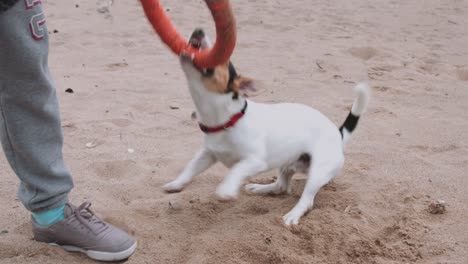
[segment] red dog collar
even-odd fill
[[[228,122],[220,126],[214,127],[209,127],[204,125],[200,123],[199,124],[200,129],[205,133],[214,133],[222,131],[234,126],[244,115],[247,108],[247,102],[246,100],[244,106],[240,112],[232,116]]]

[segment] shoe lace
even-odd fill
[[[81,204],[81,205],[74,209],[73,214],[76,218],[82,225],[86,227],[96,235],[102,232],[108,228],[108,225],[94,214],[94,212],[89,208],[91,207],[91,203],[89,202],[85,202]]]

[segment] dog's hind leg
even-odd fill
[[[320,157],[317,157],[309,170],[307,181],[302,195],[299,201],[292,210],[282,217],[284,222],[287,226],[292,224],[297,225],[300,219],[307,211],[313,207],[314,199],[318,191],[334,177],[339,171],[342,167],[344,162],[343,154],[339,152],[336,154],[339,155],[328,159],[320,159]]]
[[[293,175],[294,175],[295,171],[291,166],[285,166],[278,169],[278,177],[276,181],[272,183],[268,184],[247,184],[245,187],[246,191],[251,193],[258,194],[281,194],[286,192],[291,194],[291,187],[290,183]]]

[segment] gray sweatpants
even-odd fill
[[[25,207],[32,212],[39,212],[54,208],[65,204],[68,200],[67,196],[73,186],[72,178],[63,160],[62,151],[63,139],[57,98],[54,84],[49,72],[48,63],[48,33],[45,24],[45,19],[39,0],[21,0],[5,12],[0,12],[0,135],[2,146],[9,163],[20,180],[18,195]]]

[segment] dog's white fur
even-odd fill
[[[249,193],[262,194],[291,192],[291,178],[297,172],[308,174],[307,181],[302,195],[299,201],[292,210],[282,217],[285,225],[298,224],[301,217],[313,206],[314,198],[320,188],[330,181],[342,168],[344,161],[343,149],[344,143],[349,139],[350,133],[344,129],[342,137],[337,127],[326,117],[316,110],[304,105],[291,103],[271,104],[256,103],[241,96],[237,100],[233,100],[232,94],[222,94],[209,91],[203,85],[201,73],[193,64],[189,57],[181,57],[181,66],[186,75],[191,96],[195,104],[199,121],[206,126],[218,126],[227,122],[231,116],[239,112],[247,99],[248,107],[245,115],[233,127],[221,132],[205,134],[203,147],[188,164],[177,178],[163,187],[167,192],[175,192],[180,191],[191,181],[193,177],[201,173],[219,161],[231,169],[217,188],[216,195],[222,200],[231,200],[237,197],[242,186],[248,177],[273,169],[278,169],[278,179],[272,184],[247,184],[245,188]],[[369,90],[367,84],[361,83],[356,86],[357,97],[352,107],[352,114],[359,116],[364,112],[369,100]],[[299,158],[305,153],[311,157],[310,165]]]

